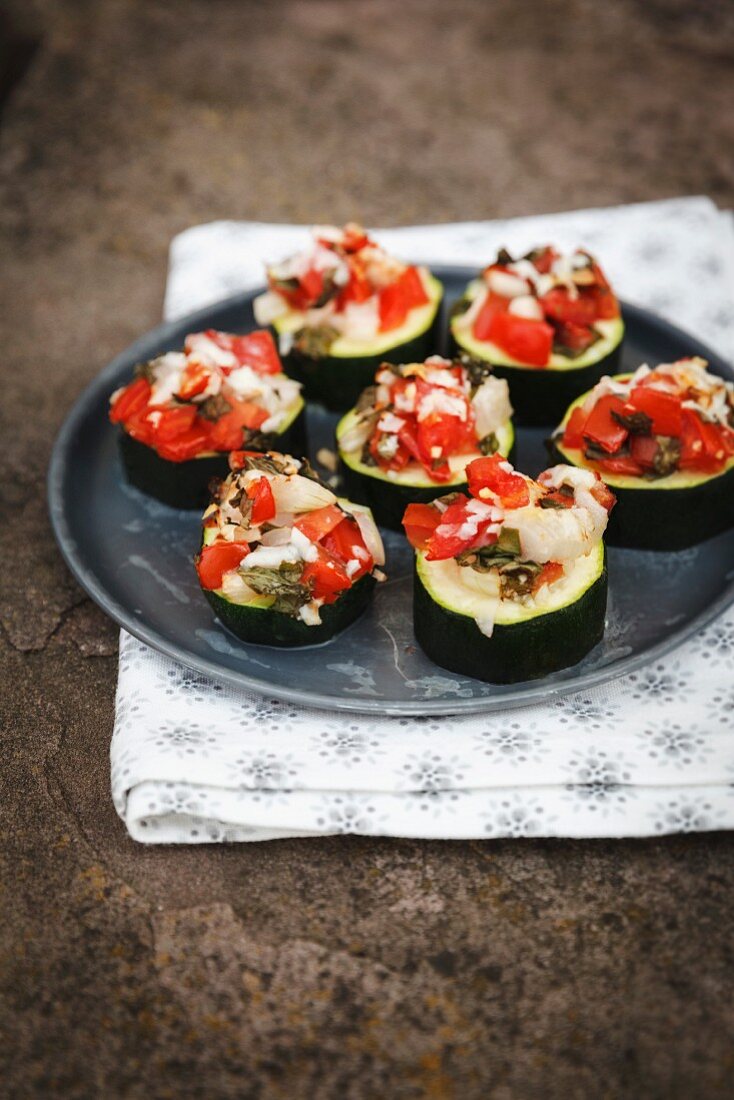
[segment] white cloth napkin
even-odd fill
[[[636,836],[734,827],[734,610],[666,658],[613,683],[546,704],[497,715],[416,719],[378,718],[301,708],[210,681],[161,655],[122,631],[115,727],[111,751],[113,800],[132,837],[147,842],[189,843],[345,833],[441,838],[528,836]],[[375,234],[387,247],[414,261],[479,266],[501,245],[520,251],[549,239],[569,248],[582,243],[599,255],[620,296],[658,311],[728,356],[734,355],[734,223],[705,198],[687,198],[632,206],[490,222],[389,229]],[[304,227],[219,221],[188,230],[173,240],[165,312],[168,319],[262,282],[262,263],[285,255],[308,239]]]

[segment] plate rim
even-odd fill
[[[120,604],[98,580],[93,569],[77,556],[77,544],[64,508],[64,480],[70,463],[69,452],[80,423],[90,405],[109,384],[109,379],[136,357],[148,354],[149,344],[168,342],[182,327],[193,328],[206,321],[212,311],[248,304],[263,288],[241,291],[154,327],[120,352],[86,385],[68,412],[55,437],[46,479],[48,508],[53,534],[66,566],[89,597],[124,630],[157,651],[190,668],[242,690],[250,690],[305,707],[387,716],[474,714],[511,710],[604,684],[628,674],[666,655],[715,619],[734,602],[734,575],[725,589],[706,608],[666,638],[644,650],[549,687],[542,678],[499,697],[490,695],[456,699],[427,699],[390,702],[362,697],[329,694],[302,688],[273,685],[266,680],[222,667],[214,660],[180,649]],[[644,307],[621,301],[623,316],[654,324],[664,335],[690,342],[724,376],[734,380],[734,371],[728,362],[706,344]],[[473,267],[435,264],[429,265],[438,278],[469,279],[477,274]]]

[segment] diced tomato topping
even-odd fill
[[[155,429],[156,440],[166,444],[189,431],[193,426],[197,416],[197,411],[194,405],[180,405],[161,409]]]
[[[507,312],[510,300],[500,295],[489,292],[474,322],[472,330],[474,336],[477,340],[488,341],[490,337],[491,324],[495,314]]]
[[[499,497],[504,507],[511,508],[523,507],[529,503],[529,493],[527,481],[523,476],[508,468],[507,460],[500,454],[475,459],[467,466],[466,470],[469,489],[472,495],[481,499],[483,489],[489,490]]]
[[[717,425],[704,421],[693,409],[682,409],[682,418],[680,468],[705,472],[718,472],[724,465],[728,456],[732,453],[730,440],[725,431]]]
[[[681,435],[682,425],[682,402],[679,396],[653,387],[649,385],[634,387],[630,396],[630,403],[639,411],[646,413],[652,419],[652,430],[654,434],[677,437]]]
[[[234,352],[242,365],[249,365],[257,372],[261,374],[273,374],[282,373],[283,367],[272,334],[266,330],[257,330],[235,338]]]
[[[638,465],[646,470],[650,470],[654,469],[655,458],[658,452],[658,442],[654,435],[633,435],[630,440],[630,450],[631,456]]]
[[[371,297],[374,292],[371,284],[365,273],[363,264],[355,257],[350,257],[348,261],[350,275],[347,283],[335,299],[335,307],[337,311],[343,310],[348,303],[360,303]]]
[[[598,400],[591,411],[583,427],[583,435],[608,453],[613,454],[620,449],[628,438],[629,432],[613,418],[612,413],[622,414],[626,405],[619,397],[612,395],[605,395]]]
[[[449,506],[441,516],[438,524],[427,544],[426,560],[442,560],[453,557],[465,550],[492,544],[497,541],[498,532],[488,530],[494,523],[490,515],[478,513],[471,508],[477,503],[465,497]]]
[[[249,546],[247,542],[241,541],[234,542],[220,541],[203,547],[200,553],[195,560],[196,568],[202,587],[208,590],[215,590],[221,588],[224,574],[236,568],[249,552]]]
[[[616,502],[616,496],[612,491],[602,480],[598,480],[590,491],[592,496],[610,513]]]
[[[604,280],[603,284],[587,289],[586,294],[595,302],[595,320],[614,320],[620,315],[620,306],[616,296]],[[594,268],[597,278],[605,279],[596,265]]]
[[[618,456],[610,456],[596,461],[601,470],[607,473],[623,475],[638,476],[643,473],[643,469],[630,455],[622,455]]]
[[[438,509],[429,504],[417,503],[411,503],[406,508],[402,521],[406,536],[411,546],[419,550],[424,550],[435,529],[441,520],[441,514]]]
[[[145,378],[140,377],[125,387],[117,396],[110,410],[110,420],[114,423],[123,422],[135,414],[146,408],[151,392],[151,386]]]
[[[157,440],[152,444],[160,457],[172,462],[182,462],[194,458],[201,453],[210,449],[208,431],[203,421],[199,420],[187,431],[183,432],[167,442]]]
[[[209,370],[201,364],[196,362],[190,362],[184,370],[177,395],[182,401],[188,401],[205,391],[210,380],[211,375]]]
[[[250,481],[246,488],[246,495],[252,502],[250,521],[253,526],[259,526],[271,520],[276,515],[276,509],[274,497],[269,479],[264,476],[256,480]]]
[[[562,322],[557,325],[555,340],[557,344],[574,352],[581,353],[590,347],[597,339],[596,333],[587,326],[570,322]]]
[[[544,564],[541,570],[537,576],[532,590],[536,591],[544,585],[549,585],[560,579],[564,574],[564,568],[561,563],[552,561]]]
[[[333,503],[324,507],[310,511],[298,517],[294,523],[295,527],[312,542],[319,542],[339,525],[345,517],[345,513]]]
[[[306,563],[300,582],[311,587],[313,599],[321,599],[325,604],[333,603],[338,597],[341,592],[351,587],[352,582],[343,563],[323,548],[319,548],[319,557],[312,562]]]
[[[544,274],[549,274],[553,263],[559,256],[558,252],[551,246],[545,246],[544,248],[535,250],[535,254],[532,261],[539,273]]]
[[[230,411],[211,424],[209,438],[212,450],[227,451],[239,449],[243,441],[243,430],[248,429],[257,431],[268,417],[268,412],[252,402],[240,401],[228,398],[229,403],[232,407]]]
[[[554,332],[552,326],[544,321],[538,321],[519,317],[509,313],[497,312],[491,319],[488,338],[511,357],[521,363],[539,367],[547,366],[551,355]]]
[[[578,326],[589,326],[596,318],[596,304],[593,298],[587,297],[583,292],[579,292],[574,298],[565,287],[555,287],[539,299],[541,305],[547,317],[559,323],[567,323]]]
[[[353,585],[363,575],[371,570],[374,564],[373,558],[366,547],[357,520],[352,516],[346,516],[342,514],[342,521],[321,539],[321,543],[328,552],[345,563],[357,561],[360,566],[355,570],[348,570]]]
[[[584,445],[583,433],[583,429],[586,422],[586,416],[581,406],[577,406],[572,412],[565,427],[563,437],[563,444],[568,447],[582,449]]]
[[[545,494],[542,499],[552,503],[559,508],[569,508],[574,506],[575,500],[573,495],[560,492],[560,490],[555,490]]]
[[[381,290],[378,299],[378,306],[380,322],[378,331],[385,332],[400,327],[406,319],[410,310],[428,303],[429,299],[418,270],[411,265],[391,284]]]

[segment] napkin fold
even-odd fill
[[[208,679],[159,654],[122,630],[115,725],[111,749],[111,782],[115,805],[133,839],[146,842],[194,843],[349,833],[433,838],[638,836],[734,827],[734,611],[730,611],[667,657],[615,682],[544,704],[498,714],[400,719],[322,711],[281,702]],[[734,221],[704,197],[488,222],[408,227],[374,232],[382,244],[414,262],[480,265],[502,245],[522,251],[548,239],[570,248],[582,244],[599,255],[620,296],[659,312],[730,357],[734,357]],[[164,314],[169,319],[262,282],[262,262],[280,259],[308,240],[305,227],[215,221],[186,231],[173,240]]]

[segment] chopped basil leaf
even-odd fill
[[[627,414],[621,414],[613,410],[611,416],[619,425],[623,427],[632,434],[646,435],[651,434],[652,420],[649,415],[641,411],[637,411]]]
[[[239,572],[243,579],[258,594],[276,597],[270,608],[295,617],[301,607],[311,599],[311,589],[299,581],[304,567],[300,563],[284,562],[276,569],[259,566],[250,568],[240,567]]]
[[[221,394],[211,395],[198,405],[198,413],[205,419],[209,421],[216,421],[222,416],[231,411],[232,407],[230,403]]]

